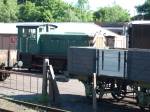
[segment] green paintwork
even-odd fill
[[[37,28],[33,27],[25,27],[21,26],[23,27],[18,27],[18,44],[17,49],[19,52],[26,53],[36,54],[38,53],[38,49],[37,36],[38,38],[37,33]],[[34,29],[34,33],[30,33],[33,32]]]
[[[89,43],[91,39],[91,37],[81,32],[65,32],[53,30],[52,29],[48,30],[45,25],[39,26],[32,26],[29,25],[25,26],[18,26],[18,48],[17,50],[19,54],[18,56],[18,60],[21,60],[23,63],[23,67],[26,68],[42,67],[42,61],[43,61],[42,57],[46,57],[44,56],[51,58],[52,62],[51,62],[53,65],[55,70],[64,70],[68,69],[66,67],[67,51],[70,46],[89,46]]]
[[[40,28],[44,28],[42,29],[46,28],[42,26],[43,27],[23,26],[19,26],[18,29],[18,51],[22,52],[23,53],[27,53],[41,55],[58,56],[58,57],[67,56],[67,53],[68,47],[73,46],[89,46],[89,42],[90,38],[89,36],[81,32],[62,32],[64,33],[49,31],[50,32],[46,32],[46,30],[40,31]],[[33,31],[34,29],[34,33],[29,33]]]
[[[39,42],[40,50],[39,49],[40,53],[40,54],[54,56],[67,56],[67,51],[70,46],[89,46],[89,36],[80,34],[47,34],[45,35],[41,35],[40,38]]]

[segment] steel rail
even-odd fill
[[[0,107],[0,112],[14,112],[14,111],[6,109]]]
[[[23,101],[15,100],[10,98],[4,97],[0,97],[3,99],[16,103],[21,104],[25,106],[26,106],[37,109],[37,108],[40,109],[41,109],[47,112],[69,112],[69,111],[61,109],[51,107],[37,104],[35,104]],[[10,112],[12,112],[11,110]],[[0,110],[0,112],[1,112],[1,111]]]

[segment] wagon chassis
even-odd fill
[[[130,81],[125,79],[119,78],[110,77],[104,76],[99,76],[101,77],[97,77],[96,93],[98,97],[99,98],[101,99],[105,93],[106,94],[111,93],[112,97],[118,102],[122,100],[127,97],[128,99],[128,95],[126,94],[133,94],[133,98],[136,100],[136,104],[143,110],[146,110],[144,109],[149,108],[150,110],[150,103],[149,105],[150,99],[150,91],[149,87],[145,86],[140,82],[136,81]],[[83,84],[84,84],[85,88],[86,97],[88,98],[92,97],[92,89],[93,85],[92,81],[92,77],[90,77],[86,78],[86,81],[83,77],[81,78],[80,76],[75,78],[79,79]]]

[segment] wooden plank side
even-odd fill
[[[122,50],[103,50],[103,58],[102,56],[102,52],[100,52],[99,63],[99,75],[111,76],[118,77],[124,77],[124,62],[125,64],[124,59],[124,51]]]
[[[95,63],[96,53],[96,49],[82,48],[71,48],[69,49],[68,58],[68,69],[69,73],[73,74],[86,75],[90,75],[95,72]]]
[[[98,66],[98,74],[99,76],[103,75],[108,76],[120,77],[124,77],[124,51],[122,50],[111,50],[105,49],[87,48],[78,48],[74,47],[69,49],[68,62],[68,70],[70,74],[83,75],[91,75],[91,74],[96,72],[96,66]],[[99,51],[98,60],[98,65],[96,65],[96,53],[97,49]],[[104,51],[104,56],[102,57],[102,51],[103,53]],[[102,58],[105,59],[102,62]],[[118,56],[119,55],[121,56]]]
[[[139,81],[150,82],[150,68],[149,70],[150,66],[150,54],[149,50],[145,51],[147,50],[144,51],[142,50],[135,51],[131,50],[133,51],[128,51],[128,77],[130,80]]]

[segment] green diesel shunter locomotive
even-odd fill
[[[18,52],[18,61],[22,61],[23,63],[23,68],[33,69],[42,68],[43,60],[45,58],[49,58],[50,60],[50,64],[52,64],[54,68],[55,71],[64,71],[66,70],[67,60],[67,51],[70,46],[91,46],[91,40],[92,38],[88,35],[82,32],[66,32],[57,30],[57,28],[60,26],[50,24],[36,23],[31,23],[29,24],[22,24],[17,26],[18,28],[18,44],[17,48]]]

